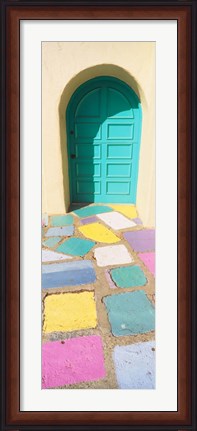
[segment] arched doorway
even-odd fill
[[[70,190],[70,202],[75,203],[79,202],[116,203],[136,203],[136,197],[141,130],[141,105],[138,96],[127,84],[117,78],[106,76],[101,76],[87,81],[78,88],[71,98],[66,113],[69,168]]]

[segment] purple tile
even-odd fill
[[[113,281],[110,275],[110,274],[109,270],[105,270],[105,276],[110,288],[112,289],[116,289],[117,287]]]
[[[132,221],[138,225],[142,225],[142,223],[141,219],[137,217],[137,218],[132,219]]]
[[[89,217],[81,220],[81,224],[84,225],[96,222],[98,221],[97,217]]]
[[[139,230],[127,232],[123,234],[124,238],[127,240],[131,247],[131,248],[137,252],[155,251],[155,230],[153,229],[141,229],[143,230]]]

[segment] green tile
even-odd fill
[[[73,224],[73,216],[71,215],[62,215],[58,216],[51,216],[50,219],[51,226],[64,226]]]
[[[81,257],[88,253],[95,244],[95,242],[90,240],[83,239],[77,238],[71,238],[61,244],[56,250],[57,251],[74,256],[81,256]]]
[[[62,238],[58,236],[54,236],[56,237],[51,237],[48,239],[44,241],[43,240],[43,245],[47,246],[48,247],[54,247]]]
[[[118,287],[122,288],[126,288],[138,286],[142,286],[146,284],[147,280],[144,274],[144,273],[138,265],[133,265],[135,266],[130,266],[112,269],[111,271],[111,275],[113,280]]]
[[[155,319],[154,308],[143,290],[138,290],[140,291],[129,292],[118,294],[111,295],[106,297],[104,297],[103,301],[107,309],[108,317],[111,327],[113,336],[120,336],[133,335],[141,333],[144,333],[155,330]]]
[[[82,217],[87,217],[98,214],[109,212],[113,211],[113,209],[107,206],[96,205],[94,206],[88,206],[75,210],[74,212],[77,216]]]

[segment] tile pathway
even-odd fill
[[[134,205],[103,204],[90,204],[63,215],[51,215],[48,219],[48,226],[43,226],[42,249],[42,293],[43,319],[42,388],[62,388],[117,389],[155,389],[155,309],[154,305],[155,285],[154,275],[155,271],[155,246],[154,229],[144,228]]]

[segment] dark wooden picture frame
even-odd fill
[[[2,19],[2,57],[3,61],[2,76],[2,140],[1,144],[2,156],[1,172],[2,176],[2,261],[2,311],[1,315],[2,331],[1,340],[3,349],[1,357],[2,383],[2,409],[1,430],[26,430],[95,429],[176,430],[196,430],[195,409],[195,311],[195,252],[195,179],[196,83],[196,1],[157,1],[93,2],[42,1],[3,0],[1,5]],[[174,412],[45,412],[22,412],[19,405],[20,379],[19,367],[20,359],[20,314],[19,310],[20,280],[20,172],[19,97],[20,93],[19,80],[19,43],[20,37],[19,26],[22,19],[96,19],[148,19],[177,20],[178,24],[178,195],[178,347],[178,410]]]

